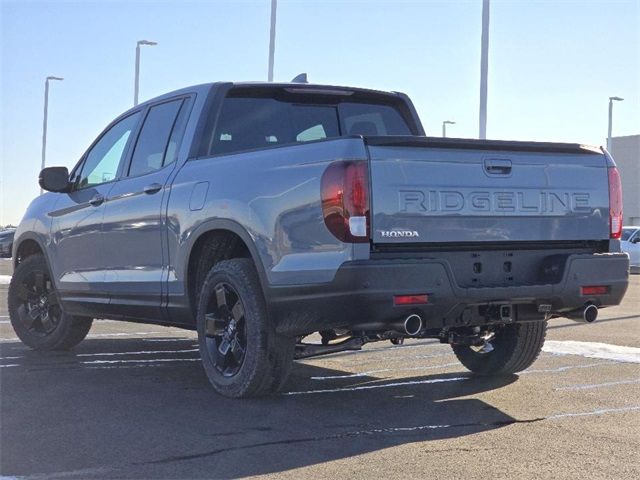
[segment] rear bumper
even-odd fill
[[[501,287],[463,288],[457,285],[454,275],[447,261],[427,259],[354,261],[343,264],[331,283],[308,286],[272,287],[267,292],[268,302],[280,334],[299,335],[330,328],[346,328],[363,323],[385,325],[414,313],[420,314],[429,328],[440,328],[447,326],[481,324],[473,314],[480,306],[506,304],[515,305],[516,321],[534,320],[543,316],[537,311],[540,304],[551,305],[551,313],[562,313],[577,309],[589,303],[602,307],[620,304],[627,288],[629,275],[629,257],[624,253],[570,255],[567,259],[562,279],[558,283]],[[429,294],[429,302],[425,305],[393,306],[393,295]],[[581,295],[581,286],[604,285],[609,287],[608,294],[586,297]]]

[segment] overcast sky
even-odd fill
[[[44,77],[51,74],[66,78],[51,85],[47,164],[73,166],[90,143],[110,120],[132,105],[135,44],[140,38],[158,41],[159,46],[142,48],[141,101],[187,85],[222,80],[266,80],[267,70],[270,1],[100,1],[1,1],[1,94],[0,223],[18,223],[30,200],[38,194],[37,177],[40,166]],[[492,1],[489,66],[488,138],[501,139],[567,141],[602,145],[606,138],[608,97],[615,94],[626,99],[615,105],[614,135],[640,134],[640,0],[612,1]],[[448,128],[449,136],[475,137],[478,131],[481,1],[279,1],[274,80],[287,81],[300,72],[308,72],[311,82],[358,86],[400,91],[411,95],[429,135],[441,135],[441,122],[447,118],[458,123]]]

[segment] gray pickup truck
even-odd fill
[[[255,396],[275,391],[284,384],[294,359],[359,348],[368,342],[384,340],[400,343],[406,338],[433,338],[449,344],[464,366],[481,375],[511,374],[529,367],[541,351],[548,319],[561,316],[592,323],[601,307],[619,304],[628,286],[629,258],[619,251],[622,213],[620,179],[612,158],[603,149],[571,144],[428,138],[407,95],[354,88],[293,83],[215,83],[183,89],[155,98],[122,114],[103,131],[70,173],[64,166],[43,169],[39,185],[49,192],[32,201],[15,235],[13,255],[15,270],[9,289],[10,320],[19,338],[32,349],[68,349],[85,338],[95,317],[197,329],[202,363],[215,390],[229,397]]]

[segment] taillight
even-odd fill
[[[621,181],[618,169],[615,167],[608,167],[608,174],[609,196],[609,208],[610,238],[615,239],[620,239],[621,237],[623,218],[622,207],[622,194]]]
[[[369,241],[370,224],[369,215],[369,184],[368,165],[367,161],[338,161],[329,165],[322,176],[321,185],[321,194],[323,215],[326,226],[333,235],[340,240],[347,243],[365,243]]]

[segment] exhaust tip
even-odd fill
[[[405,319],[404,324],[404,328],[406,333],[411,336],[416,335],[422,330],[423,326],[423,321],[421,317],[416,314],[412,314]]]
[[[592,323],[597,319],[598,313],[598,308],[594,305],[588,305],[585,309],[583,313],[583,318],[586,323]]]

